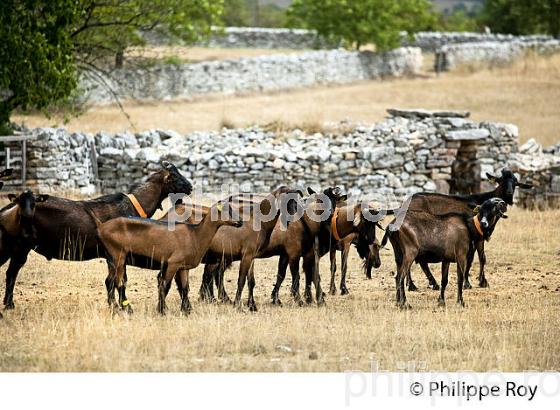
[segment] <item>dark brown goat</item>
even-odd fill
[[[445,215],[434,215],[430,213],[421,211],[409,211],[406,215],[400,228],[394,231],[388,228],[382,242],[383,247],[389,239],[393,247],[397,269],[396,279],[397,297],[397,304],[401,307],[407,307],[404,281],[414,260],[429,263],[443,263],[441,290],[439,301],[441,305],[445,303],[445,291],[448,281],[448,271],[450,263],[457,263],[458,296],[457,303],[464,305],[462,294],[463,284],[463,276],[466,270],[468,256],[473,246],[473,242],[481,240],[488,240],[500,218],[506,218],[507,204],[499,198],[493,198],[486,201],[469,213],[456,213],[452,212]]]
[[[103,256],[96,234],[96,225],[89,216],[87,208],[92,209],[102,222],[121,216],[152,216],[157,209],[161,207],[161,202],[171,193],[191,194],[192,186],[171,163],[163,162],[163,170],[149,176],[146,182],[132,190],[132,195],[128,196],[122,193],[107,195],[89,201],[76,201],[50,196],[48,200],[37,205],[32,224],[37,239],[30,243],[15,247],[2,243],[0,257],[2,264],[11,259],[6,274],[6,289],[4,304],[7,309],[13,308],[13,289],[19,270],[26,262],[28,253],[33,249],[48,259],[77,260],[87,260]],[[137,201],[136,206],[132,201]]]
[[[265,196],[260,202],[251,203],[251,195],[241,195],[241,200],[245,196],[248,201],[242,202],[238,210],[249,218],[240,229],[225,227],[220,230],[214,238],[203,260],[206,265],[201,290],[201,298],[206,299],[212,299],[212,279],[216,277],[219,291],[219,298],[223,300],[229,300],[223,285],[223,276],[216,272],[223,266],[229,266],[233,261],[241,260],[235,302],[237,306],[241,306],[241,296],[246,280],[248,284],[248,306],[251,311],[257,310],[253,292],[256,283],[253,268],[255,258],[261,251],[267,247],[272,231],[281,217],[281,211],[284,207],[289,214],[294,214],[297,203],[285,195],[299,196],[301,192],[297,190],[293,190],[286,187],[282,187]],[[254,217],[257,210],[263,215],[273,215],[265,220],[259,221]],[[189,211],[193,209],[192,205],[182,205],[183,210]],[[168,214],[161,219],[168,220]],[[255,227],[255,221],[260,225]],[[287,203],[283,203],[287,197]],[[195,209],[201,209],[198,205]]]
[[[467,213],[475,207],[492,198],[499,198],[505,201],[508,205],[512,205],[515,188],[530,189],[532,185],[519,182],[515,176],[510,170],[503,169],[500,178],[487,173],[488,180],[499,184],[493,191],[462,196],[431,193],[418,193],[413,196],[407,211],[424,211],[436,215],[446,214],[452,212]],[[487,287],[488,283],[484,273],[484,267],[486,262],[486,258],[484,250],[484,241],[478,241],[468,259],[464,277],[464,288],[468,289],[472,287],[468,278],[474,255],[475,248],[479,257],[480,270],[478,279],[480,287]],[[439,287],[429,268],[428,264],[421,262],[420,266],[425,273],[432,288],[437,290]],[[409,274],[408,281],[409,290],[417,290]]]
[[[213,206],[198,225],[193,225],[180,223],[175,225],[174,230],[170,229],[167,223],[141,218],[116,218],[103,223],[91,211],[91,215],[96,223],[98,236],[106,252],[107,260],[115,267],[109,271],[115,275],[113,281],[116,285],[119,296],[119,306],[130,311],[130,305],[125,295],[125,284],[124,276],[127,259],[133,257],[148,258],[153,260],[158,267],[162,267],[158,280],[158,312],[164,314],[166,307],[165,301],[170,284],[174,277],[178,274],[180,286],[179,290],[181,297],[181,310],[186,313],[190,312],[191,306],[188,298],[189,286],[189,270],[194,268],[200,264],[219,228],[223,226],[229,226],[239,228],[243,223],[232,219],[231,208],[225,203],[230,215],[225,216],[223,212],[224,204],[219,202]]]
[[[32,221],[35,211],[35,204],[46,201],[49,195],[42,195],[34,196],[32,192],[28,190],[18,196],[11,194],[8,195],[11,202],[0,210],[0,255],[9,255],[11,251],[15,248],[23,246],[34,239],[34,233],[32,225]],[[4,257],[1,261],[4,264],[8,257]],[[4,298],[4,305],[10,301]]]
[[[319,207],[318,198],[313,190],[309,189],[312,196],[306,200],[305,212],[301,217],[289,224],[285,230],[278,221],[271,234],[267,245],[257,253],[256,258],[267,258],[281,254],[280,272],[284,275],[289,262],[292,272],[292,294],[297,303],[303,304],[299,291],[299,261],[303,254],[309,250],[313,251],[314,238],[320,231],[320,226],[326,223],[328,225],[329,221],[316,222],[309,218],[309,214],[317,212]],[[206,265],[203,281],[206,293],[213,295],[212,279],[213,277],[218,288],[220,300],[227,301],[229,298],[223,286],[223,274],[231,265],[234,259],[230,258],[224,258],[217,263]],[[345,200],[346,196],[341,195],[338,189],[329,188],[323,192],[329,200],[332,209],[337,199]],[[322,297],[323,293],[320,287],[318,274],[309,280],[316,285],[318,303],[322,303]],[[277,292],[273,291],[273,303],[280,304]],[[283,269],[281,263],[286,260]]]
[[[365,249],[359,246],[359,233],[353,233],[343,238],[334,244],[330,250],[330,268],[331,272],[330,293],[332,295],[336,294],[336,289],[335,280],[337,267],[336,260],[336,255],[337,251],[341,251],[341,274],[340,289],[341,295],[345,295],[349,293],[346,284],[346,278],[349,253],[352,245],[357,247],[359,257],[362,259],[362,265],[364,273],[368,279],[372,278],[371,272],[373,268],[378,268],[381,266],[380,253],[380,244],[378,240],[374,239],[373,243],[367,245]]]
[[[347,262],[351,245],[355,245],[359,255],[363,262],[363,267],[367,277],[371,280],[371,271],[373,267],[379,268],[381,263],[379,256],[380,245],[376,238],[376,227],[381,226],[376,222],[368,222],[362,211],[363,204],[359,203],[360,204],[348,205],[343,204],[337,207],[331,221],[331,232],[333,241],[330,250],[330,264],[331,278],[329,291],[332,296],[336,293],[335,277],[336,275],[336,250],[341,251],[341,278],[340,287],[341,295],[349,294],[346,284]]]

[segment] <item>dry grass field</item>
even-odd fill
[[[256,262],[258,312],[238,311],[228,305],[205,305],[196,301],[202,268],[191,272],[193,312],[189,317],[180,316],[178,298],[174,289],[168,298],[169,312],[164,318],[156,313],[156,272],[129,269],[129,297],[135,309],[134,315],[111,314],[105,303],[104,278],[107,266],[100,259],[83,263],[50,261],[33,253],[21,273],[15,295],[16,311],[5,311],[0,323],[0,371],[320,371],[369,370],[373,358],[382,370],[470,370],[485,371],[560,370],[560,234],[558,230],[559,211],[533,212],[513,209],[508,220],[501,221],[487,249],[489,289],[476,288],[465,293],[466,308],[455,306],[455,270],[451,272],[447,308],[437,308],[437,293],[425,288],[426,283],[418,267],[412,273],[422,291],[409,295],[412,311],[400,311],[394,305],[394,262],[391,249],[382,251],[382,266],[368,282],[359,271],[357,256],[352,252],[348,285],[351,293],[347,296],[329,296],[325,307],[309,306],[300,308],[290,302],[288,294],[289,277],[281,293],[284,307],[270,306],[269,297],[275,275],[276,258]],[[226,273],[228,293],[235,292],[236,270]],[[328,287],[328,258],[322,258],[323,286]]]
[[[240,96],[215,96],[186,101],[160,102],[127,102],[123,105],[131,120],[126,118],[118,108],[112,105],[91,107],[82,115],[69,121],[65,126],[71,130],[94,132],[101,130],[116,132],[127,130],[136,131],[155,128],[172,129],[184,133],[199,130],[219,129],[225,124],[232,126],[244,126],[277,122],[293,126],[316,128],[327,122],[336,122],[345,119],[372,123],[382,120],[386,115],[386,109],[392,107],[403,107],[435,109],[454,109],[471,111],[474,119],[507,122],[519,125],[521,142],[533,137],[546,146],[560,141],[558,126],[560,115],[560,54],[549,57],[528,56],[510,67],[486,69],[465,68],[438,76],[429,71],[430,61],[426,61],[426,72],[417,78],[396,79],[364,82],[350,85],[311,88],[264,94]],[[40,114],[14,116],[14,120],[32,127],[62,125],[62,117],[47,119]],[[189,59],[230,57],[236,51],[194,50]],[[238,50],[237,55],[246,55]]]

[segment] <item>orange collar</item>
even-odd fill
[[[483,237],[484,237],[484,233],[480,224],[480,222],[478,218],[478,215],[476,215],[473,217],[473,221],[476,229],[479,234]]]
[[[341,239],[338,232],[337,227],[337,219],[339,208],[335,208],[334,212],[331,219],[331,231],[336,241],[340,241]]]
[[[141,218],[148,218],[148,216],[137,199],[133,194],[127,194],[126,196],[128,197],[135,209]]]

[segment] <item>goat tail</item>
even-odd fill
[[[90,208],[86,203],[85,208],[85,209],[88,214],[91,218],[95,224],[98,229],[102,224],[103,223],[97,216],[92,208]]]

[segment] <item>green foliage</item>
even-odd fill
[[[425,0],[295,0],[288,11],[291,25],[297,26],[302,25],[308,28],[317,30],[319,34],[333,41],[343,39],[348,47],[353,46],[358,49],[364,44],[374,44],[378,50],[387,50],[398,46],[401,38],[400,31],[406,31],[411,34],[418,31],[432,29],[437,23],[437,16],[432,10],[430,1]]]
[[[179,39],[186,43],[191,43],[199,40],[210,33],[212,25],[218,25],[223,11],[223,0],[105,0],[101,2],[97,0],[77,0],[81,11],[79,23],[72,34],[76,54],[80,63],[86,68],[94,66],[98,68],[98,61],[114,56],[131,46],[137,46],[145,44],[140,33],[152,31],[164,36],[171,36]]]
[[[438,30],[442,31],[465,32],[473,32],[479,30],[479,24],[476,18],[471,17],[465,11],[461,10],[455,10],[454,12],[448,15],[441,14],[439,20]]]
[[[494,32],[498,32],[516,34],[549,34],[556,37],[560,36],[560,0],[487,0],[481,18],[481,23],[491,28]]]
[[[224,6],[223,21],[225,26],[244,27],[286,27],[286,10],[273,4],[260,4],[261,0],[224,0]]]
[[[0,8],[0,128],[8,123],[10,114],[16,108],[46,110],[54,105],[68,102],[75,91],[77,84],[77,73],[81,70],[88,70],[101,81],[107,74],[107,59],[121,55],[126,48],[144,43],[140,31],[154,31],[180,39],[187,43],[196,41],[210,33],[212,25],[219,25],[223,8],[223,0],[1,0]]]
[[[16,108],[26,109],[31,108],[44,109],[52,104],[65,101],[76,87],[76,72],[72,53],[73,45],[70,36],[71,29],[75,23],[78,15],[75,0],[3,0],[0,5],[0,126],[4,126],[9,120],[10,113]]]

